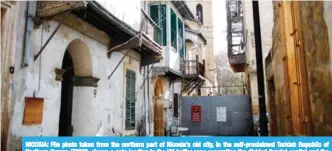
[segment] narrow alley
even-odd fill
[[[1,1],[1,46],[0,69],[1,125],[1,151],[14,151],[21,150],[22,136],[332,136],[332,16],[332,1],[289,1],[197,0],[161,1],[123,0],[115,1],[95,0],[93,1]]]

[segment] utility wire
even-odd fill
[[[112,51],[117,48],[129,43],[130,41],[139,36],[140,36],[140,51],[141,49],[141,38],[142,32],[138,34],[137,35],[125,42],[117,46],[116,46],[109,50],[110,51]],[[112,72],[108,77],[108,79],[110,79],[117,69],[124,59],[128,54],[131,49],[128,49],[127,51],[122,58],[118,63]]]
[[[151,71],[155,63],[154,63],[150,66],[152,67],[148,70],[148,74],[144,79],[143,83],[140,88],[141,90],[142,88],[145,84],[145,82],[147,79],[148,77],[149,79],[149,74]]]

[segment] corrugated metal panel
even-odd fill
[[[181,97],[181,127],[188,127],[189,131],[182,134],[187,135],[207,135],[222,136],[226,135],[237,136],[243,136],[248,135],[250,128],[252,117],[251,105],[249,96],[212,96],[190,97]],[[200,122],[191,122],[191,105],[201,105],[201,114],[202,118]],[[226,107],[226,120],[224,121],[217,122],[217,107]]]

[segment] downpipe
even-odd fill
[[[147,93],[148,93],[147,89],[147,85],[145,83],[144,85],[144,101],[145,117],[145,128],[146,136],[149,136],[149,122],[148,115],[149,117],[148,113],[149,115],[148,101],[146,97]],[[148,72],[148,67],[150,66],[145,67],[147,66],[143,67],[144,72],[144,76],[142,77],[146,78],[148,75],[149,77]],[[148,82],[147,84],[149,84]]]
[[[24,51],[24,55],[23,66],[25,68],[29,66],[30,47],[31,38],[31,34],[33,23],[33,19],[35,16],[36,10],[36,6],[37,2],[35,1],[28,1],[27,4],[28,5],[27,10],[27,19],[25,33]]]
[[[259,101],[259,125],[261,136],[268,136],[268,121],[266,113],[265,91],[264,80],[264,71],[262,53],[261,31],[260,24],[259,3],[257,0],[253,0],[252,3],[253,12],[254,28],[255,35],[256,49],[256,56],[257,76],[258,91]]]

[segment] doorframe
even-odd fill
[[[9,83],[12,78],[11,72],[10,74],[9,68],[13,63],[14,58],[15,54],[15,50],[12,48],[15,44],[17,21],[18,16],[15,11],[17,11],[17,6],[15,1],[1,1],[1,10],[6,13],[0,15],[4,18],[1,18],[1,42],[0,47],[1,45],[0,60],[0,82],[1,80],[0,87],[1,109],[0,118],[1,116],[0,123],[0,132],[1,136],[0,139],[1,143],[0,148],[2,150],[7,150],[7,144],[9,129],[9,125],[11,117],[13,110],[13,103],[9,108],[8,103],[11,99],[10,93],[11,89],[10,88]],[[7,99],[3,99],[4,96]],[[8,84],[3,84],[7,82]],[[9,37],[11,38],[4,38]]]

